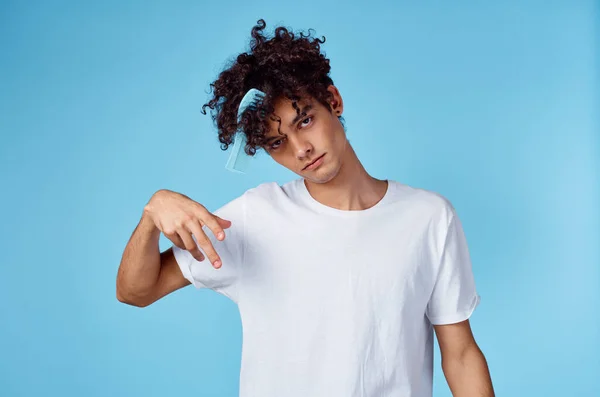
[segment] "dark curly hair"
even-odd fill
[[[303,31],[296,35],[285,27],[276,27],[272,38],[268,39],[262,34],[267,24],[261,18],[251,31],[250,51],[239,54],[210,86],[213,92],[212,100],[202,106],[202,113],[206,114],[206,107],[211,108],[211,116],[217,127],[222,150],[226,150],[232,144],[237,132],[242,131],[246,135],[247,143],[244,149],[247,154],[252,156],[264,145],[269,119],[279,121],[273,115],[275,101],[281,98],[286,98],[292,101],[292,106],[300,113],[298,101],[312,97],[331,111],[330,101],[332,94],[327,89],[333,82],[329,75],[330,71],[330,62],[321,52],[320,45],[325,42],[325,38],[311,38],[312,28],[306,35]],[[242,98],[251,87],[265,92],[266,96],[255,110],[246,110],[238,125],[237,118],[237,111]]]

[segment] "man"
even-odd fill
[[[122,302],[143,307],[191,283],[197,288],[210,288],[228,297],[239,306],[243,329],[243,346],[240,385],[241,397],[377,397],[388,396],[423,397],[432,395],[434,329],[440,345],[443,371],[455,397],[488,397],[494,395],[486,361],[472,335],[468,319],[479,302],[462,225],[451,203],[439,194],[392,181],[373,178],[364,169],[346,137],[341,117],[343,110],[342,96],[329,77],[329,61],[319,52],[322,41],[278,27],[269,41],[262,34],[266,24],[261,19],[252,30],[251,52],[242,54],[212,85],[215,96],[202,108],[211,107],[225,150],[240,129],[244,132],[246,154],[251,155],[262,148],[277,162],[301,177],[282,186],[269,182],[249,190],[211,215],[202,205],[181,194],[164,190],[155,192],[125,250],[117,278],[117,297]],[[266,95],[237,121],[241,98],[253,87]],[[160,254],[158,244],[161,231],[174,245]]]

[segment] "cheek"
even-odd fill
[[[326,148],[331,147],[335,144],[336,139],[335,132],[329,124],[321,125],[306,132],[306,139],[318,150],[322,150]]]
[[[291,156],[286,151],[282,150],[275,152],[270,154],[270,155],[275,162],[285,167],[288,167],[290,160]]]
[[[345,139],[345,133],[339,121],[336,117],[330,121],[325,128],[323,132],[323,136],[330,142],[336,145],[344,141]]]
[[[330,136],[331,136],[331,140],[334,146],[337,147],[343,147],[346,139],[345,133],[343,129],[338,126],[333,126],[332,129]]]

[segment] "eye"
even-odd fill
[[[280,146],[282,143],[283,139],[277,139],[277,140],[273,142],[270,146],[270,149],[273,150],[277,150]]]
[[[299,124],[300,127],[303,128],[307,127],[308,126],[312,123],[313,117],[311,116],[308,117],[302,120]]]

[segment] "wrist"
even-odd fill
[[[160,231],[156,225],[155,225],[154,221],[149,213],[145,207],[139,224],[140,229],[143,233],[148,234],[157,239],[160,237]]]

